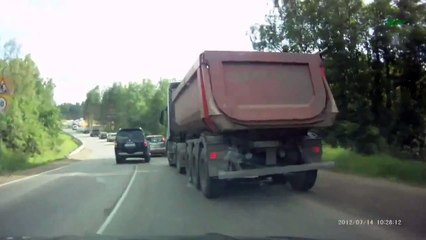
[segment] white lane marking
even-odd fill
[[[33,175],[28,176],[23,178],[21,178],[8,182],[1,184],[0,183],[0,187],[1,187],[11,184],[26,180],[42,175],[47,173],[52,172],[57,170],[62,169],[71,165],[67,165],[65,166],[64,166],[56,168],[46,171]]]
[[[112,211],[105,220],[96,233],[97,234],[102,234],[105,230],[112,220],[114,216],[120,207],[128,193],[133,183],[135,178],[138,171],[137,172],[138,165],[135,166],[134,172],[124,192],[123,193]]]

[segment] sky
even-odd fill
[[[203,50],[253,50],[247,33],[251,25],[262,22],[270,7],[271,0],[118,0],[0,0],[0,37],[2,43],[13,38],[21,47],[21,54],[31,54],[44,78],[52,78],[56,86],[55,93],[55,100],[57,104],[68,102],[72,103],[84,101],[86,93],[97,85],[104,87],[110,86],[115,82],[127,83],[131,81],[139,81],[146,77],[157,83],[161,78],[174,78],[181,80]]]

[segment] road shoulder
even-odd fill
[[[324,203],[343,209],[352,214],[365,218],[377,220],[397,220],[401,222],[401,226],[383,226],[390,229],[412,233],[417,236],[426,236],[426,229],[422,226],[426,226],[426,204],[426,189],[420,187],[416,187],[381,179],[368,178],[349,174],[338,173],[330,171],[321,171],[319,177],[318,182],[312,191],[311,196],[315,199]]]
[[[41,174],[45,172],[64,167],[68,165],[82,160],[90,154],[90,150],[83,147],[79,151],[69,155],[67,158],[61,160],[53,161],[43,165],[29,169],[21,170],[9,173],[4,173],[0,174],[0,187],[4,185],[13,181],[18,181],[28,177],[35,176]]]

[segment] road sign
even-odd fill
[[[8,89],[6,84],[5,81],[0,81],[0,94],[6,94],[8,93]]]
[[[5,112],[8,106],[8,103],[5,97],[0,97],[0,111],[1,113]]]
[[[14,92],[14,86],[11,80],[3,76],[0,76],[0,113],[2,113],[6,112],[9,107],[11,102],[11,98]]]
[[[13,95],[14,90],[14,86],[11,80],[5,77],[1,76],[0,77],[0,95]]]

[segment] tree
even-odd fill
[[[13,39],[6,42],[3,47],[4,48],[3,53],[3,58],[8,60],[9,59],[14,59],[18,58],[18,57],[20,53],[20,49],[21,47],[17,44],[15,40],[14,41]]]
[[[168,86],[170,81],[165,79],[161,80],[158,85],[153,84],[149,79],[143,79],[142,82],[132,82],[127,85],[123,85],[119,83],[115,83],[109,88],[105,89],[99,98],[98,97],[96,88],[90,91],[87,95],[85,103],[85,116],[89,117],[90,113],[98,109],[100,113],[97,119],[104,127],[106,130],[111,131],[121,127],[142,127],[147,134],[165,134],[165,128],[159,124],[160,111],[166,106],[167,92]],[[98,103],[96,99],[101,99],[99,104],[93,104],[93,102]]]
[[[72,120],[79,119],[83,117],[83,104],[85,103],[77,103],[73,104],[69,103],[65,103],[58,106],[60,110],[61,114],[64,119]]]
[[[43,149],[54,148],[58,142],[58,134],[60,131],[60,113],[53,100],[53,92],[55,87],[51,79],[42,79],[35,63],[29,55],[22,58],[19,57],[19,48],[14,41],[9,41],[4,46],[4,58],[0,60],[0,69],[4,69],[1,74],[11,80],[15,87],[14,95],[11,98],[8,111],[0,116],[0,144],[2,148],[15,153],[24,154],[28,156],[40,153]]]
[[[101,95],[99,86],[96,86],[95,88],[91,90],[87,93],[85,102],[84,107],[84,117],[88,123],[90,127],[93,126],[94,121],[98,120],[101,118],[100,117]]]
[[[425,149],[425,140],[426,91],[425,85],[426,53],[426,4],[418,0],[377,0],[367,6],[360,0],[323,0],[301,1],[275,0],[273,8],[266,17],[266,24],[257,24],[251,27],[250,34],[254,49],[261,51],[295,52],[310,53],[328,46],[328,54],[326,59],[327,75],[340,112],[334,127],[327,131],[323,131],[327,141],[341,146],[353,148],[364,153],[372,153],[386,150],[388,144],[399,148],[417,141],[420,148]]]

